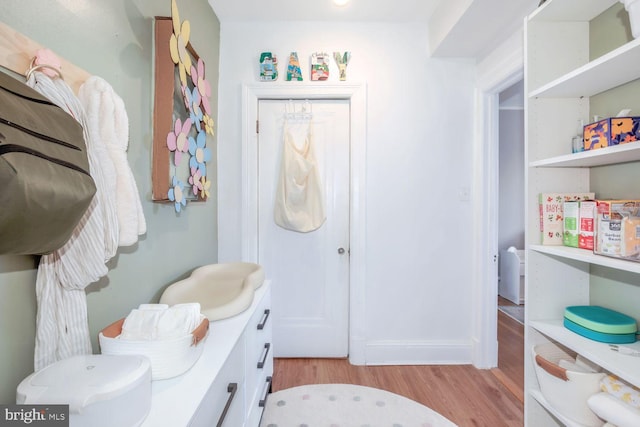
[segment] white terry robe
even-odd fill
[[[146,233],[146,223],[136,182],[134,176],[127,160],[127,151],[129,140],[129,122],[123,100],[117,95],[109,83],[97,76],[92,76],[83,83],[79,90],[78,96],[85,109],[90,130],[95,133],[94,139],[100,139],[106,147],[108,153],[115,167],[116,178],[116,209],[119,231],[119,246],[130,246],[136,243],[139,235]]]
[[[78,354],[90,354],[92,350],[88,326],[85,287],[106,275],[108,271],[105,263],[113,249],[106,244],[107,236],[117,236],[117,223],[109,219],[117,216],[110,211],[115,210],[114,195],[115,181],[114,166],[104,147],[99,147],[99,141],[93,141],[88,129],[83,108],[71,89],[64,81],[58,78],[52,79],[40,72],[33,72],[26,83],[73,116],[83,126],[91,177],[95,180],[97,191],[89,207],[74,230],[69,240],[62,248],[41,257],[36,280],[36,294],[38,306],[34,365],[36,371],[56,361]]]

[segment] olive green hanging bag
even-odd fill
[[[89,206],[96,191],[95,183],[89,172],[89,166],[82,126],[70,115],[24,83],[0,71],[0,254],[46,254],[60,248],[67,242]]]

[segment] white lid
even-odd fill
[[[94,402],[111,399],[121,395],[133,388],[143,381],[151,382],[150,363],[146,357],[138,355],[101,355],[84,355],[74,356],[54,363],[30,375],[19,384],[17,389],[18,403],[37,404],[69,404],[70,413],[79,413],[85,407]]]

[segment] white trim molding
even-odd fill
[[[472,286],[472,301],[474,301],[472,316],[473,322],[471,359],[474,366],[481,369],[496,368],[498,359],[497,322],[497,307],[498,279],[497,266],[498,248],[497,235],[498,219],[497,204],[498,182],[499,126],[498,120],[499,110],[499,93],[524,78],[524,49],[523,32],[520,30],[515,33],[478,65],[476,100],[474,155],[474,174],[473,203],[475,215],[474,234],[474,276],[479,280]]]
[[[366,361],[365,353],[366,331],[365,319],[366,299],[365,237],[366,229],[366,125],[367,101],[365,84],[323,85],[290,82],[290,84],[256,84],[243,86],[242,123],[242,165],[241,248],[243,259],[249,261],[258,261],[258,199],[257,176],[258,166],[256,125],[258,117],[258,102],[262,99],[345,99],[350,101],[350,123],[351,127],[350,144],[350,250],[349,361],[355,365],[364,365]]]
[[[468,364],[471,359],[471,346],[468,341],[411,341],[381,340],[368,342],[366,346],[367,358],[367,365],[426,365],[445,364],[449,365],[458,364]]]

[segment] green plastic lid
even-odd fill
[[[593,331],[610,334],[628,334],[637,332],[637,325],[635,319],[624,314],[599,306],[571,306],[565,308],[565,312],[564,317],[577,324]]]

